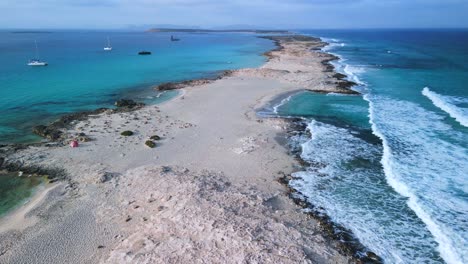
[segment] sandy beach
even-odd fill
[[[300,166],[285,145],[290,122],[279,118],[258,116],[257,110],[268,108],[271,101],[285,94],[306,89],[320,92],[355,93],[347,89],[350,84],[341,79],[327,64],[334,56],[317,51],[325,45],[320,39],[297,37],[276,37],[278,49],[267,53],[268,61],[260,68],[233,71],[220,79],[182,87],[179,96],[162,104],[146,106],[135,111],[92,115],[87,120],[76,121],[64,132],[65,143],[83,132],[90,139],[75,148],[60,144],[37,144],[11,152],[12,147],[6,147],[3,165],[14,164],[64,170],[67,176],[46,192],[42,192],[22,209],[19,216],[6,218],[0,223],[0,263],[351,263],[355,261],[340,250],[337,242],[326,238],[318,222],[306,215],[288,196],[288,191],[277,179],[296,171]],[[152,137],[156,147],[151,149],[144,143]],[[132,136],[122,136],[121,131],[133,131]]]

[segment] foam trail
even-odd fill
[[[422,94],[430,99],[434,105],[447,113],[458,122],[462,125],[466,127],[468,127],[468,116],[466,112],[461,109],[450,102],[451,101],[450,97],[441,95],[436,93],[432,91],[427,87],[426,87],[422,90]]]
[[[446,235],[442,229],[420,205],[419,203],[419,199],[410,188],[401,181],[402,176],[394,169],[396,166],[395,159],[389,144],[385,136],[378,128],[374,121],[374,110],[373,103],[368,94],[367,94],[363,98],[369,102],[369,121],[372,127],[373,134],[380,138],[382,141],[383,149],[383,153],[381,161],[388,184],[397,192],[401,195],[408,198],[408,205],[424,223],[439,244],[438,249],[442,258],[449,264],[461,264],[463,263],[451,239]]]
[[[292,96],[291,94],[290,96],[287,96],[289,97],[283,99],[282,101],[281,99],[281,102],[273,107],[273,111],[277,116],[278,114],[278,109],[282,106],[284,105],[291,100]]]
[[[353,81],[358,84],[362,85],[364,84],[357,75],[365,72],[365,69],[362,67],[353,66],[346,64],[343,70],[346,75]]]
[[[346,43],[340,42],[340,40],[336,39],[325,38],[321,37],[321,39],[322,41],[327,43],[327,45],[320,50],[323,52],[328,52],[336,47],[342,47],[346,46]],[[335,55],[336,54],[330,53],[331,54]]]

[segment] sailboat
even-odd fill
[[[37,41],[35,41],[36,54],[36,58],[32,59],[30,59],[27,65],[30,66],[46,66],[48,65],[47,62],[45,62],[40,60],[38,48]]]
[[[107,39],[107,45],[108,46],[104,47],[104,51],[112,51],[112,45],[111,47],[109,36]]]

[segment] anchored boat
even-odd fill
[[[37,42],[36,40],[35,42],[36,54],[36,58],[34,59],[30,59],[27,65],[30,66],[47,66],[48,64],[47,62],[43,61],[40,60],[38,47]]]
[[[107,46],[104,47],[104,51],[112,51],[112,46],[111,46],[109,37],[107,37]]]

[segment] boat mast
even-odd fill
[[[37,42],[35,39],[35,43],[36,55],[36,59],[39,60],[40,60],[38,47]]]
[[[107,47],[110,47],[110,40],[108,36],[107,38],[108,42]]]

